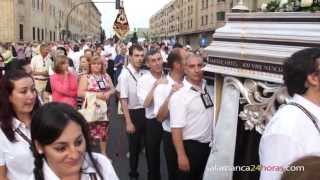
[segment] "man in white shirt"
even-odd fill
[[[81,52],[78,45],[74,45],[73,50],[74,50],[73,53],[69,53],[68,56],[68,57],[72,59],[76,72],[79,72],[80,60],[80,58],[83,54],[83,52]]]
[[[320,124],[319,120],[320,114],[320,48],[307,48],[293,54],[284,64],[284,83],[287,88],[289,95],[293,97],[288,104],[279,109],[269,122],[264,132],[260,142],[259,151],[260,163],[262,166],[260,180],[280,180],[282,171],[278,169],[285,169],[289,164],[298,159],[307,155],[320,155]]]
[[[48,46],[45,44],[41,44],[40,47],[40,54],[35,56],[31,59],[31,62],[32,74],[35,81],[35,86],[40,96],[42,96],[42,92],[43,93],[46,86],[49,74],[48,75],[51,64],[51,60],[48,57]]]
[[[213,116],[213,103],[212,98],[207,89],[205,80],[203,78],[203,74],[202,70],[203,66],[203,59],[199,56],[191,54],[187,58],[185,68],[186,77],[183,83],[183,87],[175,93],[174,93],[169,101],[170,124],[171,128],[173,143],[175,147],[177,155],[178,167],[177,180],[202,180],[203,175],[210,152],[209,142],[212,142],[213,136],[212,132],[214,127]]]
[[[170,69],[170,74],[166,78],[168,82],[167,84],[161,84],[156,87],[154,94],[154,113],[156,114],[158,122],[162,122],[163,132],[163,146],[164,154],[166,159],[168,172],[168,180],[176,180],[176,172],[178,167],[177,164],[177,159],[175,149],[172,140],[171,133],[169,112],[168,107],[168,103],[173,93],[182,87],[182,83],[184,75],[184,71],[185,51],[181,48],[177,48],[172,50],[172,51],[168,56],[168,66]]]
[[[166,51],[165,47],[166,49],[166,44],[162,42],[160,45],[160,52],[164,62],[167,63],[167,59],[168,55],[167,55]]]
[[[137,94],[137,82],[146,71],[140,69],[143,63],[144,55],[144,49],[139,45],[134,45],[129,48],[130,61],[127,67],[123,69],[118,79],[118,83],[116,88],[119,93],[119,96],[125,120],[126,126],[126,130],[128,134],[129,148],[130,158],[129,156],[130,170],[129,175],[131,179],[137,179],[140,174],[137,172],[139,157],[142,147],[141,143],[145,136],[145,125],[146,121],[145,114],[145,110],[143,106],[138,99]]]
[[[137,89],[137,94],[139,99],[141,103],[145,107],[145,111],[146,111],[145,115],[147,119],[146,124],[146,136],[145,140],[146,150],[146,155],[148,167],[148,180],[161,180],[160,167],[160,147],[162,136],[162,127],[161,123],[156,120],[156,116],[154,112],[154,102],[153,104],[154,91],[158,84],[165,83],[166,81],[162,74],[163,66],[162,68],[163,63],[162,58],[160,53],[156,48],[147,52],[146,57],[146,64],[150,70],[150,72],[145,74],[138,80]]]

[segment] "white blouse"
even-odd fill
[[[101,154],[95,153],[93,153],[93,157],[96,161],[98,163],[98,167],[101,167],[100,171],[104,179],[105,180],[119,180],[111,163],[109,159],[105,156]],[[97,180],[101,180],[99,176],[96,172],[91,162],[90,161],[88,156],[86,156],[85,160],[82,166],[83,170],[81,171],[83,171],[81,175],[81,180],[94,180],[96,179],[91,179],[90,174],[95,172]],[[43,168],[44,178],[46,180],[60,180],[60,179],[48,165],[46,161],[44,160]],[[34,175],[28,180],[35,180]]]
[[[5,166],[7,170],[7,178],[11,180],[21,180],[28,179],[32,175],[34,166],[34,160],[32,152],[31,152],[29,143],[16,133],[15,132],[15,136],[18,142],[10,142],[5,135],[1,128],[0,131],[0,166]],[[27,129],[25,125],[20,121],[14,118],[13,121],[13,125],[14,129],[19,128],[22,133],[24,133],[30,140],[30,129]]]

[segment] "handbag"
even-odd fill
[[[87,92],[85,96],[84,103],[83,101],[82,107],[79,111],[84,117],[87,121],[88,122],[103,121],[108,120],[107,115],[107,106],[106,102],[102,100],[97,98],[95,93],[91,92]]]

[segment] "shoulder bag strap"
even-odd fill
[[[91,180],[98,180],[97,177],[96,173],[89,173],[90,179]]]
[[[291,102],[289,103],[288,104],[288,105],[292,105],[297,107],[303,111],[309,118],[312,122],[319,133],[320,135],[320,129],[317,123],[317,119],[316,121],[317,118],[313,115],[305,108],[301,105],[297,103]]]
[[[16,131],[15,132],[21,137],[31,146],[32,144],[31,140],[18,128],[14,130]]]
[[[125,67],[128,71],[134,80],[137,82],[137,80],[131,71],[128,67]]]

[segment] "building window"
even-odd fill
[[[201,16],[201,25],[205,24],[204,23],[204,18],[205,17]]]
[[[206,15],[205,18],[205,25],[209,24],[208,23],[208,15]]]
[[[43,13],[44,9],[44,4],[43,0],[41,0],[41,10]]]
[[[211,16],[211,24],[215,23],[214,22],[214,13],[212,13]]]
[[[225,19],[225,12],[223,11],[219,11],[221,12],[217,12],[217,20],[220,21],[224,21]]]
[[[37,40],[40,41],[40,30],[41,29],[37,28]]]
[[[32,8],[35,9],[35,0],[32,0]]]
[[[36,30],[34,26],[33,28],[33,40],[37,39],[36,38]]]
[[[56,34],[54,30],[53,35],[53,41],[57,40],[56,39]]]
[[[44,39],[44,29],[41,29],[41,38],[43,42]]]
[[[50,36],[49,34],[50,38],[50,41],[52,41],[52,32],[50,30],[49,32]]]
[[[204,7],[208,8],[208,0],[206,0],[206,6]]]
[[[40,0],[37,0],[37,8],[39,11],[40,7]]]
[[[24,33],[23,30],[23,24],[19,24],[19,34],[20,38],[18,39],[23,40],[24,39],[23,34]]]

